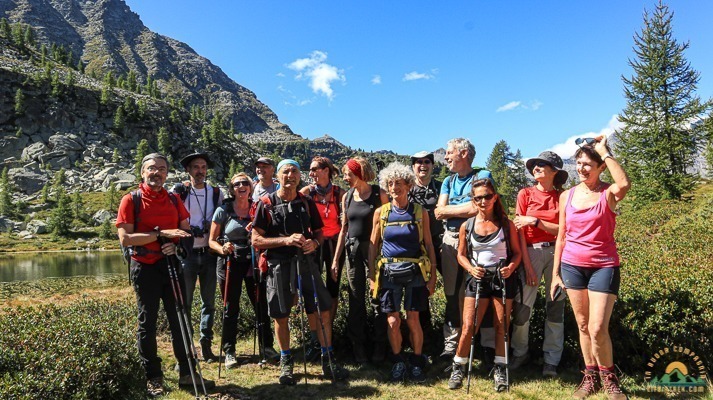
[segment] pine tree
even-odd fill
[[[138,180],[141,178],[141,161],[148,153],[149,148],[147,139],[142,139],[137,145],[135,160],[135,172]]]
[[[85,203],[81,194],[78,190],[72,196],[72,210],[74,221],[77,223],[83,223],[85,215],[84,214]]]
[[[524,174],[525,169],[521,159],[519,150],[514,155],[509,146],[504,140],[500,140],[494,147],[488,159],[486,166],[491,173],[497,185],[496,189],[501,198],[506,210],[515,206],[518,191],[527,185],[527,180]]]
[[[11,39],[11,34],[12,36],[10,24],[7,19],[3,17],[4,18],[0,18],[0,33],[3,37],[7,39]]]
[[[111,161],[114,163],[116,163],[120,161],[121,159],[120,154],[117,148],[115,148],[113,152]]]
[[[625,124],[619,135],[616,151],[632,181],[632,193],[639,202],[667,198],[678,199],[694,186],[696,176],[689,172],[698,151],[704,144],[703,124],[696,123],[713,105],[710,100],[702,101],[695,93],[700,74],[691,68],[683,53],[690,43],[678,43],[673,37],[672,20],[673,14],[664,3],[658,3],[653,13],[645,12],[643,30],[634,36],[634,49],[635,59],[629,61],[634,73],[631,78],[622,77],[627,105],[618,119]]]
[[[104,84],[101,91],[100,104],[103,105],[107,105],[109,101],[109,94],[110,88],[108,85]]]
[[[53,179],[52,188],[55,194],[55,201],[59,201],[58,195],[60,191],[64,191],[63,186],[65,182],[66,178],[66,171],[64,168],[60,168],[60,170],[56,172]]]
[[[20,48],[25,48],[24,34],[21,23],[17,23],[12,25],[12,40],[14,45]]]
[[[40,64],[44,66],[47,61],[47,59],[48,51],[46,45],[43,43],[41,46],[40,52],[41,54],[41,59]]]
[[[71,199],[66,193],[63,187],[59,187],[57,194],[56,192],[57,203],[51,215],[49,225],[52,231],[55,236],[65,236],[69,233],[73,215],[71,205]]]
[[[108,71],[105,75],[103,80],[104,86],[108,87],[109,88],[113,88],[115,84],[115,82],[112,71]]]
[[[48,185],[44,185],[42,189],[41,194],[40,201],[41,199],[42,204],[47,204],[49,200],[49,192],[50,186]]]
[[[35,40],[33,31],[31,26],[27,25],[25,28],[23,36],[24,42],[25,43],[31,46],[35,46]]]
[[[0,215],[10,216],[14,211],[14,205],[12,201],[11,193],[12,189],[8,174],[8,168],[6,167],[2,170],[2,174],[0,176]]]
[[[133,92],[135,92],[137,88],[137,84],[136,75],[134,71],[130,69],[127,79],[127,89]]]
[[[160,127],[157,137],[158,147],[159,152],[169,157],[171,153],[171,143],[167,129],[164,127]]]
[[[57,71],[52,72],[51,83],[51,88],[52,86],[51,95],[54,97],[59,97],[62,93],[62,85],[60,81],[59,75]]]
[[[111,182],[107,190],[106,195],[106,206],[108,210],[115,210],[118,205],[117,202],[118,198],[118,194],[116,189],[116,185],[112,182]]]
[[[21,115],[24,113],[25,107],[25,103],[24,101],[25,97],[21,88],[18,88],[15,95],[15,107],[14,107],[16,115]]]
[[[74,74],[75,73],[71,70],[69,70],[66,75],[65,78],[65,86],[71,89],[74,85],[75,85],[76,81]]]
[[[126,122],[126,118],[124,113],[124,109],[122,105],[119,105],[116,110],[113,121],[113,132],[118,135],[122,133]]]
[[[110,239],[115,238],[116,235],[114,234],[110,218],[106,218],[102,223],[100,229],[99,236],[104,239]]]

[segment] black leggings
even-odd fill
[[[230,272],[228,276],[228,286],[227,307],[223,322],[222,340],[224,351],[234,353],[238,327],[238,321],[240,313],[240,299],[242,291],[242,284],[244,280],[248,297],[258,318],[258,336],[264,347],[273,347],[273,334],[267,312],[266,290],[264,281],[257,285],[251,273],[252,267],[249,260],[237,260],[231,256]],[[219,258],[217,265],[217,276],[222,298],[225,298],[225,288],[226,262],[225,258]],[[259,308],[256,300],[259,293]],[[255,321],[250,324],[254,326]]]
[[[330,238],[325,238],[321,248],[319,267],[320,274],[326,271],[325,276],[326,287],[332,299],[337,299],[339,295],[339,291],[342,271],[345,263],[346,255],[346,251],[343,251],[339,259],[338,268],[337,279],[336,281],[332,279],[331,270],[334,252],[337,241],[337,236]]]

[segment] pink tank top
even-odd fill
[[[619,259],[614,238],[615,222],[615,213],[609,208],[606,198],[606,190],[602,191],[599,201],[590,208],[582,209],[576,209],[570,204],[576,188],[571,188],[565,210],[565,244],[561,259],[562,262],[579,267],[613,267],[621,265]]]

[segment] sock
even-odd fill
[[[467,364],[468,360],[468,358],[466,357],[461,357],[457,355],[453,358],[454,363],[457,363],[463,365]]]
[[[285,350],[281,350],[280,353],[281,357],[291,356],[291,350],[289,349]]]
[[[326,354],[328,350],[328,348],[324,347],[320,347],[321,349],[321,354]]]
[[[586,371],[593,372],[598,370],[598,366],[596,365],[586,365],[585,367]]]
[[[410,364],[412,365],[423,369],[425,366],[425,358],[420,354],[412,354],[410,357]]]
[[[506,364],[506,360],[504,356],[495,356],[494,358],[494,362],[495,364],[504,365]]]
[[[615,370],[613,369],[615,368],[613,364],[611,367],[605,367],[600,365],[598,368],[600,372],[614,373]]]

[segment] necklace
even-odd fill
[[[590,194],[595,193],[600,191],[602,184],[601,180],[594,189],[590,189],[585,185],[587,184],[583,184],[583,188],[584,194]]]
[[[403,209],[396,205],[392,204],[392,211],[393,211],[397,214],[401,215],[405,215],[408,211],[408,202],[405,209]]]

